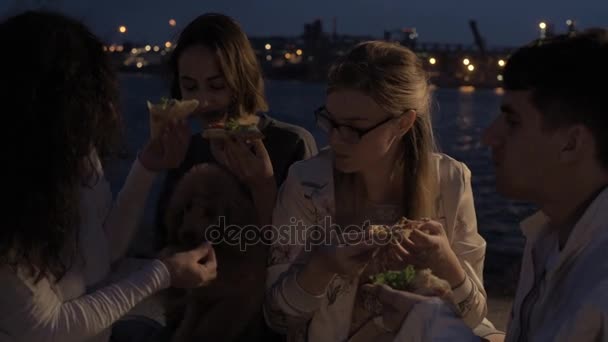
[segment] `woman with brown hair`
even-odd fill
[[[264,140],[238,141],[207,140],[200,134],[193,135],[184,160],[179,167],[168,173],[157,208],[157,232],[159,249],[167,245],[167,229],[164,223],[167,212],[167,205],[177,184],[192,167],[198,164],[213,162],[222,164],[241,181],[253,200],[260,226],[270,224],[277,188],[283,181],[291,164],[315,155],[318,150],[311,134],[303,128],[278,121],[263,113],[268,109],[264,91],[264,82],[255,53],[247,37],[237,22],[225,15],[209,13],[200,16],[186,26],[180,35],[170,60],[171,96],[177,99],[198,99],[199,106],[193,115],[200,120],[203,128],[225,124],[228,120],[254,116],[260,118],[256,126],[264,136]],[[247,295],[250,303],[254,295],[259,297],[259,309],[255,317],[249,317],[249,321],[239,322],[217,319],[217,324],[211,325],[215,330],[206,332],[205,337],[213,340],[224,339],[231,340],[226,336],[232,336],[236,339],[250,340],[256,338],[256,334],[265,329],[261,306],[263,300],[267,246],[255,246],[265,248],[256,264],[260,266],[258,276],[251,284],[234,284],[235,287],[248,288],[241,295]],[[227,310],[239,310],[239,308],[227,308]],[[224,332],[224,337],[215,335]]]
[[[198,99],[199,105],[194,115],[199,118],[203,127],[224,122],[230,119],[250,115],[259,115],[258,128],[266,138],[262,141],[253,141],[249,147],[249,154],[242,157],[254,162],[246,168],[238,168],[234,159],[231,170],[242,180],[249,189],[256,203],[264,207],[263,212],[271,212],[274,201],[273,189],[282,184],[292,163],[308,158],[316,154],[317,150],[316,144],[311,134],[303,128],[278,121],[263,113],[268,109],[264,91],[264,82],[255,53],[247,37],[236,21],[226,15],[209,13],[200,16],[186,26],[179,37],[177,45],[170,59],[171,87],[171,97],[178,99]],[[193,166],[201,163],[219,161],[226,164],[225,146],[216,141],[212,143],[196,133],[192,138],[184,161],[177,169],[169,173],[164,185],[157,211],[157,220],[160,246],[164,246],[166,237],[163,225],[164,208],[177,181]],[[269,158],[263,158],[267,154]]]
[[[316,111],[317,124],[329,134],[331,148],[323,151],[316,157],[293,165],[279,195],[273,218],[274,226],[307,238],[290,244],[280,240],[272,245],[267,283],[269,287],[265,310],[270,325],[298,340],[315,341],[371,341],[387,335],[386,328],[366,301],[360,287],[379,267],[374,256],[379,245],[372,242],[338,246],[323,242],[333,234],[344,234],[347,226],[349,233],[366,237],[366,223],[392,225],[402,217],[417,220],[428,218],[436,220],[425,225],[425,230],[416,230],[399,245],[391,245],[403,264],[412,264],[420,268],[430,268],[434,274],[448,282],[460,314],[468,325],[475,327],[481,324],[486,314],[486,298],[482,278],[486,243],[478,233],[469,170],[464,164],[437,152],[432,131],[430,107],[431,99],[428,78],[417,56],[407,48],[387,42],[366,42],[358,45],[330,69],[326,106]],[[479,332],[492,326],[486,319]]]

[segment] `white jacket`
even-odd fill
[[[608,188],[605,188],[588,207],[583,215],[575,225],[564,248],[552,257],[555,262],[548,262],[557,244],[557,232],[550,230],[548,218],[540,212],[523,221],[521,227],[527,239],[523,257],[519,285],[514,301],[506,338],[507,342],[545,341],[558,342],[585,342],[608,341],[608,263],[605,258],[608,247]],[[445,304],[433,302],[416,305],[410,314],[404,321],[396,340],[405,342],[470,341],[479,341],[465,325],[450,312]]]
[[[519,284],[514,303],[506,341],[554,341],[558,342],[573,341],[608,341],[608,263],[606,256],[608,249],[608,188],[605,188],[588,207],[573,229],[566,244],[558,254],[554,265],[546,271],[547,258],[557,243],[557,233],[550,230],[547,217],[540,212],[522,222],[522,229],[527,240],[523,258]],[[524,305],[525,299],[538,297],[533,306],[541,315],[530,315],[529,305]],[[544,282],[539,281],[544,274]]]
[[[277,331],[299,336],[299,340],[318,341],[347,341],[350,329],[351,317],[357,289],[358,279],[344,279],[337,277],[331,282],[325,295],[313,296],[301,289],[295,280],[295,274],[304,261],[303,248],[305,241],[291,241],[286,243],[277,243],[272,246],[267,275],[267,286],[269,290],[265,307],[265,314],[269,325]],[[465,321],[471,326],[476,326],[484,320],[486,330],[494,328],[484,318],[487,312],[486,297],[482,278],[486,244],[484,240],[478,233],[469,169],[463,164],[443,154],[435,154],[440,190],[436,201],[438,215],[435,219],[443,223],[447,236],[467,275],[465,283],[454,291],[456,301],[461,309]],[[305,226],[322,225],[327,217],[333,217],[335,213],[332,152],[327,148],[314,158],[295,163],[290,169],[289,174],[280,191],[273,217],[273,225],[282,229],[293,229],[294,220],[301,220]]]

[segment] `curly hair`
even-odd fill
[[[9,18],[0,24],[0,46],[11,48],[0,53],[0,102],[5,132],[13,143],[2,147],[11,183],[5,196],[7,220],[0,231],[0,264],[7,264],[14,268],[24,268],[35,278],[51,277],[58,281],[73,264],[78,250],[79,206],[80,189],[91,176],[92,165],[91,153],[95,150],[101,159],[114,155],[122,137],[122,124],[118,109],[118,87],[115,73],[99,39],[81,23],[59,14],[41,11],[29,11]]]

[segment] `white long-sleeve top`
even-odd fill
[[[57,342],[85,341],[98,342],[108,342],[112,324],[145,298],[170,285],[170,275],[164,264],[158,260],[152,260],[124,279],[104,287],[103,280],[109,275],[111,263],[123,257],[136,230],[144,209],[147,196],[155,178],[155,174],[147,170],[136,160],[118,197],[113,203],[109,184],[105,179],[97,154],[93,153],[91,159],[98,175],[95,183],[82,187],[80,207],[81,218],[79,251],[81,256],[78,261],[58,283],[46,278],[36,283],[23,272],[14,272],[7,266],[0,265],[0,341]]]

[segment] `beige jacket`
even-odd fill
[[[507,341],[608,341],[608,263],[605,258],[608,247],[608,188],[605,188],[590,205],[575,226],[564,248],[558,253],[552,266],[547,268],[547,259],[557,244],[557,233],[549,231],[549,220],[541,212],[522,222],[522,229],[527,240],[523,258],[519,284],[513,307],[512,315],[508,328]]]
[[[265,305],[265,314],[269,325],[279,332],[298,335],[298,340],[319,341],[347,341],[354,302],[357,290],[358,279],[346,279],[336,276],[323,296],[314,296],[301,289],[294,278],[298,269],[305,261],[305,239],[295,239],[299,241],[283,241],[272,245],[267,276],[268,295]],[[478,326],[484,320],[486,329],[492,325],[484,318],[487,312],[486,297],[482,278],[486,244],[484,240],[478,233],[469,169],[463,164],[443,154],[435,154],[435,160],[440,182],[440,190],[436,201],[438,215],[435,219],[443,223],[452,248],[460,260],[467,276],[463,285],[453,290],[466,324],[472,327]],[[327,149],[314,158],[295,163],[290,169],[289,174],[280,191],[272,222],[283,231],[298,229],[294,224],[301,219],[304,228],[316,225],[322,226],[328,217],[333,217],[335,213],[332,154],[331,150]]]

